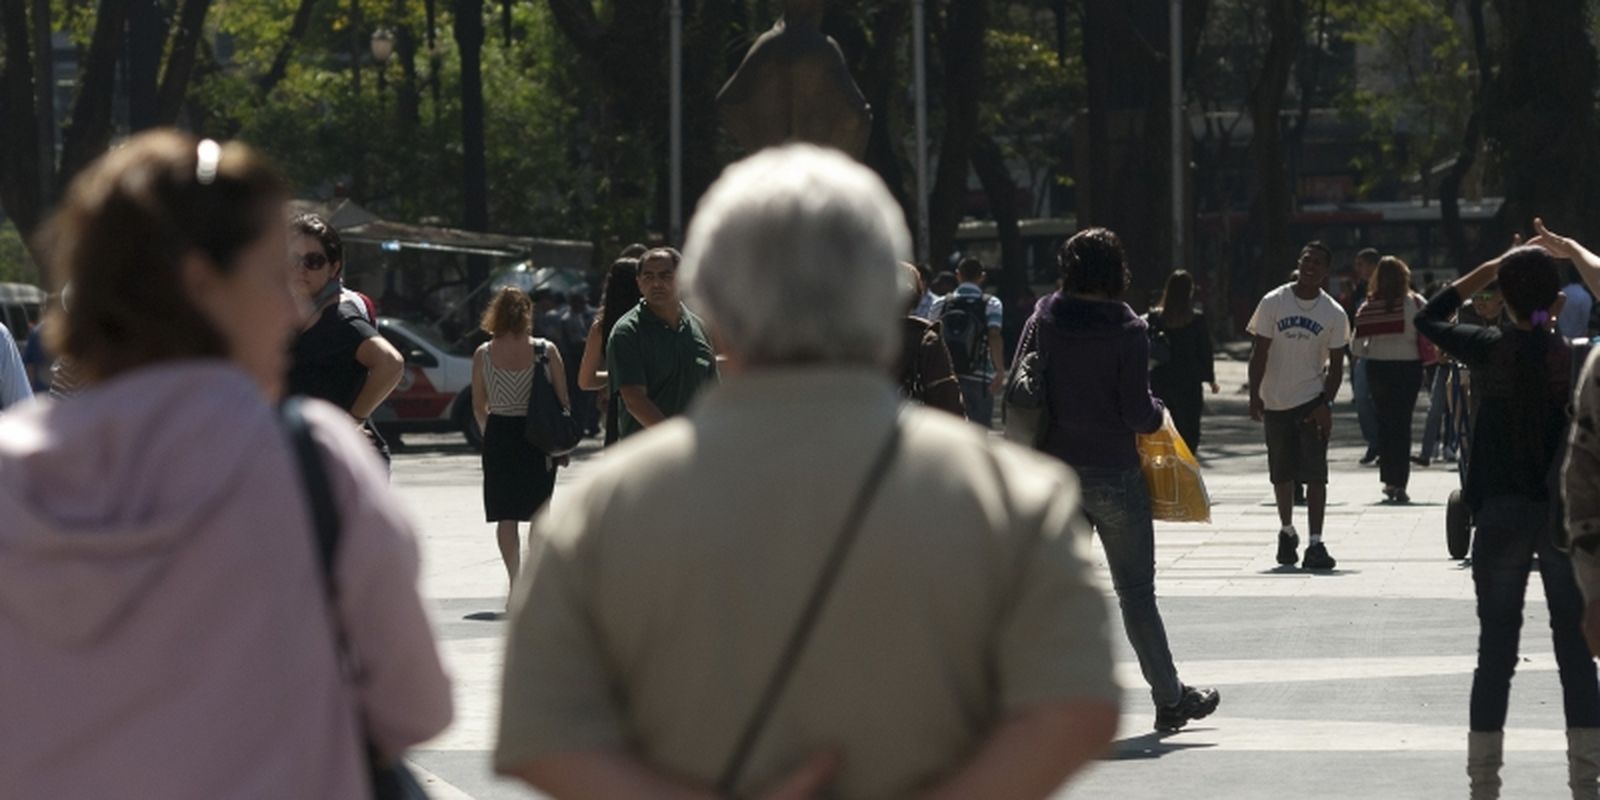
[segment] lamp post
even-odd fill
[[[370,41],[370,48],[373,58],[377,65],[378,89],[381,102],[386,86],[386,65],[394,54],[395,36],[387,28],[380,28],[372,34]]]

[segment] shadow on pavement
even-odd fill
[[[1182,732],[1170,733],[1153,731],[1148,733],[1115,741],[1113,752],[1101,760],[1111,761],[1157,759],[1169,753],[1190,749],[1213,748],[1216,743],[1184,743],[1170,740],[1183,734]],[[1208,730],[1204,728],[1194,728],[1193,730]]]
[[[1361,574],[1360,570],[1337,569],[1327,570],[1310,570],[1291,565],[1281,565],[1265,570],[1259,570],[1256,574],[1264,576],[1297,576],[1302,575],[1314,577],[1333,577],[1355,575]]]

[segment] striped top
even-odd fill
[[[495,367],[490,354],[492,342],[483,346],[480,352],[482,359],[489,414],[501,416],[526,416],[534,371],[541,359],[536,356],[534,365],[520,370],[509,370]],[[541,352],[549,343],[538,339],[532,339]]]
[[[1391,310],[1383,301],[1368,300],[1361,305],[1356,315],[1352,349],[1355,356],[1380,361],[1421,361],[1415,318],[1422,310],[1424,303],[1420,296],[1409,293],[1404,300]]]

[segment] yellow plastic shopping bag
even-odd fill
[[[1150,495],[1154,519],[1175,522],[1210,522],[1210,499],[1204,484],[1199,463],[1175,428],[1172,418],[1168,413],[1162,428],[1151,434],[1137,436],[1137,446]]]

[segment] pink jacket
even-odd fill
[[[417,589],[418,549],[368,445],[343,413],[323,403],[307,409],[345,525],[337,563],[340,619],[363,666],[354,682],[341,677],[301,479],[276,414],[247,376],[224,362],[191,361],[136,370],[65,402],[28,404],[0,416],[0,795],[22,798],[354,798],[368,794],[356,716],[358,706],[381,750],[393,754],[437,735],[451,720],[450,692]]]

